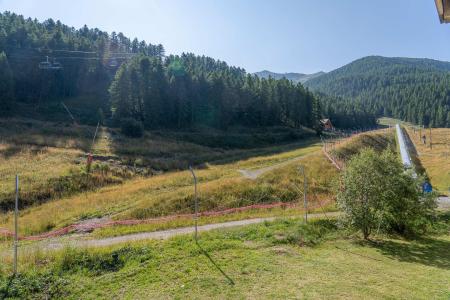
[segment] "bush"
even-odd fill
[[[423,197],[420,191],[418,181],[404,172],[401,162],[392,151],[386,150],[380,155],[372,149],[366,148],[352,158],[349,162],[341,177],[341,186],[337,194],[338,204],[345,214],[345,220],[351,225],[362,231],[365,239],[375,230],[381,229],[402,234],[412,234],[423,232],[428,226],[433,217],[436,204],[433,196]]]
[[[121,130],[123,134],[129,137],[138,138],[143,136],[144,132],[144,130],[142,122],[137,121],[134,119],[128,118],[126,119],[122,119],[121,122]]]

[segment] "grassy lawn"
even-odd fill
[[[165,241],[148,241],[106,248],[82,249],[67,249],[54,253],[35,252],[29,254],[21,264],[21,275],[10,282],[6,274],[10,271],[4,264],[0,269],[0,293],[19,298],[32,296],[39,298],[47,297],[75,299],[109,299],[113,298],[134,299],[193,299],[223,298],[272,299],[276,298],[335,299],[448,299],[450,295],[450,236],[446,233],[414,240],[380,237],[371,242],[364,242],[357,235],[337,229],[334,221],[318,220],[306,225],[300,220],[282,219],[273,222],[202,233],[198,245],[188,236],[181,236]]]

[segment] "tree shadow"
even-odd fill
[[[273,155],[301,148],[308,147],[318,144],[320,141],[317,137],[309,136],[272,143],[268,142],[259,146],[249,147],[235,147],[224,143],[213,146],[203,144],[196,140],[190,140],[181,135],[178,135],[172,131],[159,131],[161,132],[147,131],[143,138],[135,139],[124,136],[116,129],[109,129],[108,132],[111,137],[110,142],[110,148],[112,153],[116,156],[121,158],[122,163],[132,165],[137,161],[143,167],[151,168],[159,171],[184,170],[190,166],[194,166],[197,168],[204,168],[207,164],[214,165],[223,165],[259,156],[266,156]],[[227,133],[222,133],[220,136],[225,138]],[[202,139],[206,140],[209,138],[206,134]],[[253,137],[249,133],[248,138]],[[190,133],[186,132],[183,134],[187,135]]]
[[[382,254],[398,260],[404,262],[419,263],[428,266],[432,266],[444,269],[450,270],[450,241],[432,238],[421,238],[410,241],[401,241],[389,240],[378,242],[374,242],[370,244],[373,247],[378,249]]]
[[[198,240],[195,240],[196,245],[197,245],[200,250],[209,260],[213,265],[228,281],[230,285],[235,285],[235,283],[232,278],[227,275],[223,270],[213,259],[206,250],[203,249],[199,243]]]
[[[2,157],[6,159],[8,159],[14,156],[22,151],[23,149],[22,147],[14,145],[9,145],[1,149],[0,150],[0,157]]]
[[[7,149],[3,150],[3,156],[12,156],[20,151],[20,147],[28,146],[38,151],[46,147],[69,148],[77,148],[87,152],[90,148],[93,136],[95,131],[95,127],[84,125],[75,126],[67,122],[61,122],[55,123],[36,120],[14,119],[0,119],[0,136],[2,136],[3,142],[13,144],[15,148]]]
[[[8,145],[7,147],[1,148],[0,149],[0,157],[7,159],[11,158],[24,151],[29,151],[32,156],[36,155],[39,153],[45,152],[47,151],[47,147],[46,146],[36,145],[27,146],[23,145]]]

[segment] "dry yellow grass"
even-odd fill
[[[416,128],[409,126],[407,130],[409,136],[413,142],[416,148],[418,158],[425,169],[428,176],[433,187],[441,193],[450,195],[450,128],[435,128],[431,130],[432,140],[432,148],[429,147],[430,133],[429,129],[422,130],[420,131]],[[423,143],[419,135],[426,135],[426,144]]]
[[[122,218],[137,217],[140,213],[150,210],[150,214],[145,216],[157,216],[160,209],[162,215],[173,209],[173,212],[186,212],[191,204],[186,204],[192,196],[192,177],[186,170],[179,172],[170,172],[149,178],[137,178],[120,185],[106,187],[94,192],[83,193],[79,195],[53,201],[23,210],[20,215],[20,234],[32,234],[42,232],[57,227],[61,227],[83,219],[102,216],[111,216],[115,218]],[[241,177],[237,170],[243,168],[253,168],[266,166],[295,157],[304,155],[320,150],[320,144],[308,144],[295,150],[283,152],[279,154],[259,156],[227,164],[217,165],[209,165],[206,169],[198,170],[199,188],[203,196],[203,209],[212,208],[225,208],[227,204],[214,203],[215,200],[229,199],[229,205],[240,205],[233,199],[233,194],[239,193],[239,189],[256,186],[256,182],[251,182]],[[12,228],[12,213],[0,214],[0,227]],[[177,208],[178,203],[184,204]]]
[[[14,190],[14,176],[19,173],[20,179],[20,184],[22,189],[29,189],[38,184],[52,178],[58,177],[68,172],[71,167],[75,166],[75,159],[81,155],[81,151],[73,149],[62,149],[51,147],[37,147],[30,145],[15,146],[10,144],[0,144],[0,152],[10,152],[11,155],[0,156],[0,188],[1,192],[10,192]]]
[[[332,180],[337,176],[337,171],[326,159],[321,152],[321,144],[316,140],[308,140],[298,143],[251,150],[212,150],[206,147],[153,137],[150,132],[140,145],[137,141],[128,143],[123,137],[112,137],[111,131],[101,128],[95,147],[95,152],[102,155],[115,155],[114,149],[118,144],[138,152],[149,148],[152,157],[170,150],[175,157],[190,151],[196,154],[196,149],[202,155],[214,157],[219,154],[224,162],[205,164],[203,168],[198,170],[201,210],[217,210],[259,203],[283,201],[295,201],[300,195],[298,188],[302,183],[298,169],[299,164],[305,165],[310,184],[309,189],[310,195],[322,200],[331,194]],[[136,177],[122,184],[102,188],[96,191],[86,192],[77,195],[55,200],[22,210],[20,214],[20,235],[36,234],[58,228],[83,220],[96,217],[109,217],[115,219],[148,218],[177,213],[187,213],[192,211],[193,203],[192,177],[188,171],[173,171],[148,178]],[[25,159],[28,163],[21,167],[23,176],[42,180],[63,174],[74,164],[73,160],[83,154],[82,149],[58,148],[53,147],[39,153],[31,152],[19,152],[9,158],[9,163],[3,162],[0,166],[9,170],[9,177],[13,176],[20,161]],[[257,169],[284,162],[297,157],[304,158],[269,172],[255,180],[243,178],[238,169]],[[12,228],[12,213],[2,213],[0,217],[0,227]],[[229,155],[232,159],[226,162]]]

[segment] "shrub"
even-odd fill
[[[144,132],[144,130],[142,122],[136,121],[135,119],[127,118],[121,120],[121,130],[123,134],[129,137],[138,138],[143,136]]]
[[[426,228],[434,212],[435,200],[432,196],[426,197],[421,196],[418,181],[406,174],[400,161],[392,151],[386,150],[380,155],[370,148],[366,148],[352,158],[349,162],[341,177],[341,186],[337,194],[338,204],[344,212],[347,223],[362,231],[364,238],[368,238],[375,228],[381,228],[403,234],[423,232]]]

